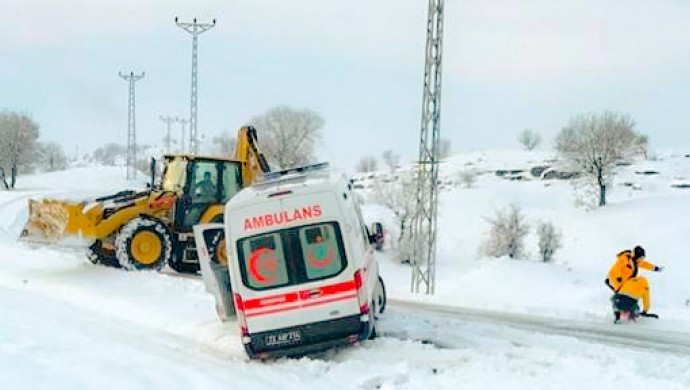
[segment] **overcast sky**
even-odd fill
[[[165,131],[159,115],[189,116],[191,37],[173,24],[175,15],[186,21],[196,16],[203,21],[217,18],[217,26],[200,37],[199,131],[209,139],[221,131],[234,131],[252,116],[278,104],[314,109],[326,119],[319,157],[349,171],[361,155],[380,155],[384,149],[392,149],[408,160],[416,157],[420,123],[427,0],[289,0],[0,0],[0,108],[28,111],[41,126],[43,139],[62,143],[71,155],[75,150],[90,151],[107,142],[126,143],[127,84],[117,76],[118,71],[146,71],[146,77],[137,84],[137,130],[139,143],[161,143]],[[516,134],[528,127],[544,134],[546,148],[551,147],[554,134],[575,114],[612,110],[631,115],[656,148],[690,147],[687,114],[690,108],[690,2],[656,0],[537,0],[509,1],[487,0],[446,0],[441,137],[451,140],[454,151],[517,147]]]

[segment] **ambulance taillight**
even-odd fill
[[[367,296],[364,284],[363,275],[362,269],[358,269],[354,274],[354,280],[357,292],[357,297],[359,304],[360,312],[362,321],[368,321],[369,305],[367,300]]]
[[[236,312],[238,323],[240,327],[242,340],[244,344],[248,344],[251,340],[248,328],[245,314],[244,309],[244,304],[242,298],[239,294],[235,293],[234,296]]]

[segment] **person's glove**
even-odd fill
[[[656,266],[654,270],[654,271],[659,272],[661,272],[664,268],[664,266]]]

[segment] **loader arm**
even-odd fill
[[[235,159],[242,162],[242,181],[243,186],[247,186],[254,182],[257,177],[264,173],[270,172],[270,168],[264,156],[259,150],[257,144],[257,136],[256,129],[251,126],[245,126],[239,129],[236,143],[235,154]]]

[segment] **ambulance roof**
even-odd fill
[[[258,181],[242,190],[230,200],[229,204],[233,206],[239,206],[266,200],[273,194],[279,195],[282,192],[289,191],[293,194],[303,194],[327,191],[348,191],[348,182],[342,174],[337,174],[330,171],[326,164],[324,167],[311,171],[298,172],[294,171],[283,171],[274,173]]]

